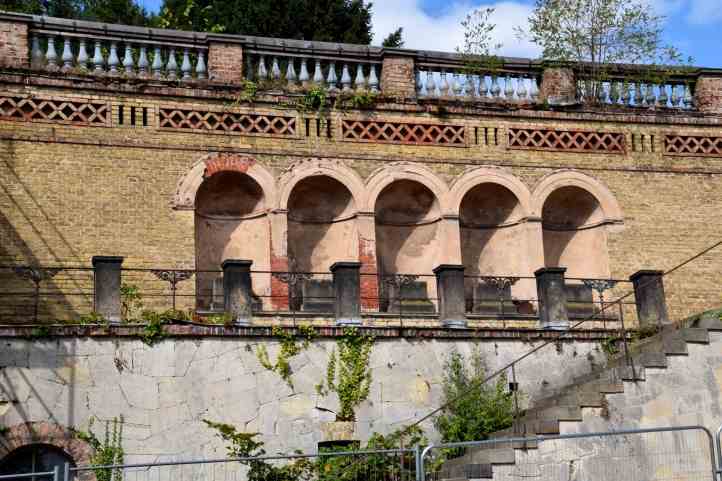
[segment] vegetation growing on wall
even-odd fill
[[[309,325],[301,325],[298,329],[300,336],[301,344],[297,344],[298,337],[291,332],[275,325],[272,329],[273,336],[278,337],[280,344],[280,351],[275,361],[271,362],[265,345],[261,344],[256,348],[256,354],[260,364],[269,371],[277,372],[292,390],[294,387],[291,378],[292,372],[289,360],[310,346],[310,342],[316,337],[316,329]]]
[[[368,397],[372,378],[369,363],[374,340],[372,336],[361,333],[359,329],[355,327],[344,328],[344,333],[337,342],[337,348],[332,351],[327,366],[326,379],[316,386],[317,393],[325,397],[330,391],[338,394],[340,408],[337,414],[337,421],[355,421],[355,408]]]
[[[124,451],[122,446],[123,426],[124,421],[122,416],[116,417],[111,421],[105,421],[105,431],[102,441],[92,432],[92,428],[95,418],[91,417],[89,421],[88,431],[76,431],[75,433],[78,438],[86,442],[93,448],[94,452],[90,459],[90,464],[94,466],[106,466],[123,464],[124,456]],[[124,473],[119,469],[97,468],[93,470],[96,477],[97,481],[121,481]]]
[[[469,361],[455,349],[449,355],[444,366],[444,377],[442,383],[442,405],[446,406],[435,419],[434,423],[440,434],[443,442],[455,442],[487,439],[490,434],[511,426],[514,418],[514,397],[508,390],[506,375],[498,376],[495,381],[484,383],[487,372],[483,358],[478,350],[474,350]]]

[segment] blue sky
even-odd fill
[[[539,52],[534,45],[516,40],[513,30],[514,26],[524,22],[532,8],[533,0],[375,0],[373,10],[374,38],[378,44],[383,37],[399,26],[404,27],[406,47],[432,50],[453,51],[463,40],[463,30],[459,23],[468,12],[479,6],[490,6],[496,9],[493,20],[497,25],[495,36],[504,45],[501,54],[534,58]],[[712,67],[722,67],[722,45],[719,40],[722,27],[722,0],[646,0],[653,9],[666,16],[666,34],[668,42],[676,46],[686,55],[691,55],[696,65]],[[149,10],[157,11],[163,0],[137,0]]]

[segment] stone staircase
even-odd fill
[[[722,331],[721,311],[709,311],[665,328],[653,336],[629,345],[629,365],[623,353],[613,356],[605,366],[588,374],[575,378],[571,383],[556,390],[553,394],[532,401],[530,407],[524,411],[513,427],[494,433],[490,437],[496,439],[527,437],[542,435],[560,434],[561,422],[579,424],[573,432],[592,432],[600,429],[584,429],[583,409],[592,408],[591,412],[603,419],[608,418],[609,408],[606,396],[625,392],[625,383],[642,383],[646,381],[645,370],[649,368],[666,369],[671,356],[688,356],[688,344],[710,344],[709,331]],[[471,479],[494,479],[495,467],[515,465],[521,452],[526,460],[530,452],[538,448],[537,442],[525,442],[493,444],[467,449],[464,455],[445,462],[438,472],[433,473],[432,480],[463,481]]]

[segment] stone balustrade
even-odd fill
[[[609,81],[595,82],[587,80],[577,80],[577,96],[580,101],[587,103],[590,99],[600,104],[627,107],[665,108],[682,109],[692,109],[694,105],[692,90],[694,79],[692,78],[687,81],[670,81],[656,84],[647,82],[633,81],[626,79],[618,79]]]
[[[246,56],[245,79],[261,82],[272,82],[275,86],[292,90],[300,86],[305,87],[312,85],[328,88],[330,92],[337,91],[367,90],[373,92],[379,92],[379,81],[382,65],[381,60],[361,59],[351,59],[339,56],[338,58],[315,55],[311,52],[306,56],[295,54],[289,54],[249,50]]]
[[[75,70],[96,75],[122,76],[174,80],[179,79],[184,81],[208,79],[208,72],[206,61],[208,47],[178,43],[172,44],[141,40],[130,40],[110,36],[80,35],[69,32],[58,32],[43,30],[30,30],[31,43],[31,67],[38,69],[46,69],[52,71],[70,72]]]
[[[538,101],[539,91],[536,74],[532,72],[528,73],[497,73],[493,72],[483,73],[466,73],[463,68],[449,69],[429,67],[418,67],[416,71],[416,86],[417,96],[421,98],[454,98],[470,100],[497,102],[519,102],[533,103]]]

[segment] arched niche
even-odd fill
[[[459,221],[462,262],[465,268],[465,296],[467,303],[467,311],[476,314],[529,314],[533,312],[533,307],[529,301],[533,296],[533,284],[527,280],[521,280],[503,287],[489,281],[488,277],[504,276],[509,277],[527,277],[531,275],[532,268],[529,254],[530,226],[526,221],[527,210],[515,193],[503,185],[485,181],[468,190],[461,200],[459,208]]]
[[[288,215],[287,242],[290,271],[313,273],[312,277],[296,285],[289,302],[295,309],[319,312],[333,312],[333,290],[330,271],[331,264],[341,261],[355,261],[358,257],[357,205],[351,191],[337,179],[326,175],[312,175],[297,182],[290,193],[287,204]]]
[[[224,259],[244,259],[253,260],[253,270],[267,270],[269,266],[269,227],[267,215],[267,201],[265,193],[260,184],[247,174],[236,171],[220,171],[204,179],[197,191],[195,199],[195,228],[196,266],[199,271],[218,271]],[[199,272],[196,279],[197,285],[197,306],[199,310],[207,310],[218,311],[223,309],[222,277],[220,273],[212,272]],[[254,291],[265,292],[268,288],[266,280],[254,277]]]
[[[607,240],[607,229],[608,223],[602,206],[596,196],[579,186],[571,185],[558,187],[547,196],[542,207],[542,223],[545,267],[567,267],[566,277],[574,278],[608,278],[610,274]]]
[[[390,183],[379,193],[374,207],[378,270],[381,280],[380,284],[381,310],[402,310],[406,312],[430,313],[435,311],[434,303],[428,300],[436,298],[436,283],[432,276],[433,268],[437,266],[440,250],[440,232],[441,210],[439,199],[427,186],[418,181],[407,179],[400,179]],[[404,287],[400,287],[392,282],[397,274],[423,275],[414,282]],[[400,297],[411,299],[408,303],[401,305],[397,301]]]

